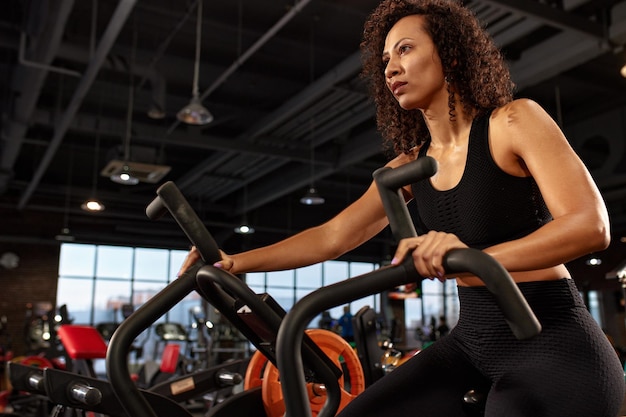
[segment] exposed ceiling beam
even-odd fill
[[[103,35],[92,60],[88,66],[76,89],[72,98],[69,103],[65,112],[60,119],[56,127],[54,135],[47,150],[35,172],[32,180],[28,187],[22,195],[17,206],[18,210],[23,209],[34,192],[52,160],[68,129],[84,98],[87,94],[100,69],[132,10],[135,4],[136,0],[120,0],[119,4],[112,16],[109,24]]]
[[[608,29],[609,38],[599,39],[572,31],[566,31],[554,36],[538,45],[524,51],[520,59],[511,65],[511,70],[514,80],[519,88],[533,85],[562,73],[576,66],[593,59],[605,53],[612,51],[612,45],[626,39],[626,2],[623,2],[613,8],[610,21],[611,25]]]
[[[606,36],[606,29],[600,24],[579,16],[536,1],[520,0],[486,0],[483,2],[499,7],[505,8],[513,12],[524,15],[542,22],[550,26],[558,28],[565,31],[572,31],[597,39],[604,39]]]
[[[46,20],[42,27],[31,27],[30,29],[32,37],[32,43],[28,49],[28,60],[37,62],[41,67],[35,69],[29,66],[17,66],[13,73],[14,90],[19,92],[15,99],[14,109],[2,129],[2,136],[0,142],[0,195],[6,190],[14,164],[20,152],[29,123],[48,73],[46,69],[51,63],[55,56],[61,43],[63,32],[74,4],[72,0],[54,2],[49,6],[50,13],[45,16]],[[38,15],[32,21],[39,22]],[[41,10],[37,12],[44,14]]]

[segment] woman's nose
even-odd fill
[[[391,61],[388,61],[385,67],[384,72],[385,77],[389,79],[398,74],[399,72],[397,65],[395,65],[395,63],[390,60]]]

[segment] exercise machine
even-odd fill
[[[59,334],[73,360],[72,372],[50,366],[46,367],[33,366],[27,363],[11,362],[8,367],[9,377],[14,391],[26,393],[17,405],[23,417],[30,415],[34,417],[47,416],[53,407],[55,416],[82,414],[87,412],[114,417],[129,417],[114,392],[109,382],[95,376],[90,360],[105,357],[107,347],[95,327],[67,325],[59,328]],[[183,404],[208,393],[229,389],[242,382],[242,369],[247,365],[241,361],[233,361],[182,376],[172,378],[148,389],[140,389],[141,394],[155,407],[164,412],[171,412],[179,416],[192,416]]]
[[[218,248],[213,239],[174,184],[170,182],[162,185],[157,191],[157,197],[146,210],[149,217],[157,219],[169,211],[190,240],[198,249],[206,266],[196,265],[149,300],[120,325],[110,342],[106,362],[107,375],[113,389],[129,415],[155,416],[156,412],[133,384],[126,366],[128,348],[136,336],[150,326],[192,291],[196,291],[248,339],[268,361],[259,365],[259,373],[247,372],[248,386],[253,387],[229,398],[208,412],[210,416],[225,416],[232,412],[230,407],[236,407],[239,413],[243,413],[247,403],[256,412],[251,415],[267,415],[283,405],[280,383],[276,376],[272,377],[271,371],[276,362],[275,342],[279,327],[286,312],[267,294],[256,294],[238,278],[227,272],[209,265],[221,258]],[[348,344],[333,343],[327,333],[306,335],[301,350],[306,362],[311,388],[323,393],[325,385],[316,381],[331,380],[335,384],[349,385],[349,395],[356,396],[365,389],[359,359]],[[339,357],[344,357],[345,363],[339,363]],[[257,367],[251,364],[248,369]]]
[[[220,259],[220,253],[213,239],[174,184],[170,182],[159,187],[156,198],[146,210],[149,217],[155,219],[169,212],[198,250],[205,265],[197,264],[146,303],[121,325],[111,340],[107,356],[107,370],[111,386],[128,415],[158,417],[158,413],[133,385],[125,365],[128,349],[135,337],[192,291],[196,291],[208,302],[216,308],[279,370],[280,384],[271,383],[266,368],[260,385],[251,384],[251,388],[226,400],[208,414],[213,417],[232,414],[270,415],[274,406],[289,417],[332,416],[362,389],[365,384],[359,361],[339,364],[325,352],[305,330],[306,325],[322,311],[394,287],[423,279],[417,273],[410,258],[399,266],[387,267],[317,290],[305,297],[287,314],[266,294],[255,294],[237,277],[211,265]],[[460,249],[449,252],[445,258],[446,270],[452,272],[470,272],[482,278],[495,297],[515,335],[521,339],[532,337],[540,331],[540,325],[510,276],[494,259],[479,250]],[[385,168],[374,173],[395,238],[400,239],[415,233],[399,189],[403,185],[428,177],[433,174],[437,164],[431,158],[422,158],[397,169]],[[350,388],[343,384],[347,378],[350,382]],[[272,392],[268,409],[268,391]],[[338,348],[332,348],[333,356]]]

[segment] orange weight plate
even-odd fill
[[[310,329],[306,332],[311,338],[334,363],[337,367],[346,369],[347,378],[342,375],[338,381],[341,388],[341,400],[338,412],[358,395],[364,391],[365,387],[364,373],[357,354],[348,342],[335,333],[321,329]],[[265,369],[262,380],[262,398],[267,417],[283,417],[285,409],[278,370],[273,364],[268,363]],[[308,382],[307,387],[313,417],[317,416],[325,403],[326,397],[323,384]]]

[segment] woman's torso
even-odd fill
[[[507,156],[506,137],[489,129],[490,113],[475,120],[464,146],[457,146],[456,152],[443,153],[440,149],[431,150],[428,142],[419,150],[419,156],[428,155],[437,159],[440,164],[437,181],[431,180],[412,185],[412,190],[418,209],[416,224],[419,233],[435,230],[453,233],[468,246],[480,249],[522,237],[532,232],[552,219],[533,178],[518,166],[511,166],[511,162],[516,160]],[[559,279],[570,276],[563,264],[548,269],[511,273],[516,282]],[[458,279],[458,283],[465,286],[484,285],[477,277],[465,276]],[[438,184],[447,184],[442,189]]]

